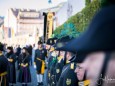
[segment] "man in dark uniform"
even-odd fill
[[[66,52],[60,51],[59,50],[60,53],[58,57],[57,58],[57,62],[55,66],[55,71],[54,69],[55,73],[55,80],[56,80],[55,84],[57,84],[58,81],[62,72],[62,70],[64,66],[64,58],[63,60],[65,53]],[[52,83],[54,83],[53,81]]]
[[[78,63],[82,63],[83,61],[82,58],[85,57],[86,54],[83,53],[82,54],[79,52],[76,53],[76,51],[70,51],[69,49],[67,49],[68,45],[70,46],[72,46],[72,45],[69,45],[69,42],[67,43],[68,45],[65,45],[65,46],[59,48],[60,50],[62,50],[62,51],[66,51],[66,56],[65,57],[66,58],[66,63],[64,64],[64,67],[63,66],[62,72],[59,80],[57,84],[57,86],[78,86],[78,82],[79,82],[78,77],[76,76],[75,70],[77,68],[77,65]],[[83,75],[84,77],[82,80],[85,80],[86,83],[87,83],[86,81],[88,81],[88,80],[86,80],[86,78],[85,78],[85,74]],[[70,48],[70,47],[69,47]]]
[[[68,43],[67,42],[71,39],[68,37],[64,37],[58,40],[56,46],[55,44],[55,49],[59,51],[60,53],[59,52],[59,57],[57,57],[57,62],[54,67],[54,65],[51,66],[51,71],[50,69],[51,73],[50,76],[51,74],[51,82],[50,86],[56,86],[56,84],[57,84],[59,79],[62,72],[62,70],[65,64],[65,58],[64,58],[66,54],[65,51],[64,51],[60,49],[57,48],[64,45],[64,42]],[[75,75],[74,71],[73,67],[74,69],[74,64],[71,65],[73,66],[72,69],[73,70],[72,73],[74,73],[72,77],[75,77],[74,80],[76,85],[76,80],[77,82]],[[63,82],[63,80],[61,80],[62,82]],[[62,84],[64,83],[61,83],[61,85]],[[69,78],[68,80],[70,80]],[[59,86],[61,86],[60,84]],[[61,45],[61,43],[62,43],[62,44]],[[70,84],[71,84],[71,83],[70,82]]]
[[[52,73],[51,74],[52,62],[54,57],[51,55],[50,56],[48,59],[48,86],[51,86],[51,81],[52,83],[51,79]],[[51,54],[52,54],[51,50],[50,53]]]
[[[82,62],[78,61],[78,64],[77,62],[75,71],[76,75],[76,78],[77,76],[79,83],[78,81],[78,86],[89,86],[90,82],[90,80],[86,79],[86,73],[87,73],[85,68],[83,67]]]
[[[47,55],[47,50],[43,48],[42,42],[40,41],[38,41],[38,49],[36,49],[35,54],[34,64],[36,65],[37,76],[38,84],[39,85],[43,85],[43,76],[45,69],[45,58]]]
[[[64,45],[64,43],[67,43],[70,39],[70,37],[68,36],[64,36],[66,37],[62,37],[62,38],[57,40],[56,44],[54,46],[56,51],[57,50],[59,53],[57,57],[57,61],[55,65],[54,67],[53,65],[54,69],[53,67],[53,72],[52,77],[53,77],[52,81],[52,85],[56,86],[56,84],[57,84],[59,79],[62,72],[62,70],[65,64],[65,58],[66,52],[62,50],[58,49],[60,47]]]
[[[7,58],[4,56],[2,50],[3,52],[3,47],[4,47],[0,42],[0,86],[8,86],[9,83],[8,82],[7,74],[8,62]]]
[[[62,71],[61,75],[57,84],[57,86],[79,86],[77,84],[78,80],[75,73],[74,72],[74,71],[76,67],[76,62],[75,64],[76,60],[75,62],[76,57],[73,53],[67,52],[66,55],[66,63],[63,68]]]
[[[52,86],[52,83],[54,79],[54,77],[52,77],[54,74],[54,68],[57,61],[57,59],[55,58],[57,58],[55,50],[53,46],[55,43],[57,39],[58,38],[51,38],[47,40],[47,45],[49,46],[48,53],[48,69],[47,67],[48,71],[48,74],[47,72],[48,78],[48,84],[46,85],[51,86]]]
[[[82,58],[85,61],[81,64],[83,65],[82,67],[86,69],[87,73],[86,74],[86,79],[89,79],[90,81],[90,85],[88,86],[115,86],[115,81],[114,83],[115,75],[114,77],[115,69],[115,50],[115,36],[114,38],[115,32],[115,5],[113,5],[101,9],[96,15],[93,19],[90,25],[89,26],[87,31],[78,38],[70,42],[68,45],[72,45],[71,46],[67,48],[71,51],[75,51],[83,53],[86,53],[87,55],[86,57]],[[109,76],[111,80],[106,79],[108,78]]]
[[[51,63],[50,66],[50,71],[49,69],[50,75],[50,83],[51,81],[50,86],[56,86],[56,80],[55,73],[56,75],[55,71],[55,67],[57,63],[58,59],[57,61],[58,56],[58,52],[54,50],[52,54],[52,61],[49,63]]]

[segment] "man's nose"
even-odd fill
[[[76,73],[79,71],[77,67],[75,70],[75,74]]]

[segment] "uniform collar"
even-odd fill
[[[61,56],[59,56],[58,59],[59,63],[63,57]]]
[[[90,80],[86,80],[78,82],[79,86],[89,86],[90,84]]]
[[[39,48],[39,50],[42,50],[44,48]]]
[[[66,64],[70,63],[70,61],[66,60]]]

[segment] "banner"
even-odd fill
[[[53,33],[53,16],[54,16],[53,12],[49,12],[47,16],[47,28],[48,38],[51,38],[51,36]]]

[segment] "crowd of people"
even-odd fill
[[[18,61],[18,67],[19,71],[18,82],[22,83],[23,86],[27,86],[27,83],[31,82],[30,64],[31,66],[33,63],[33,67],[36,69],[37,85],[38,86],[115,86],[115,56],[115,45],[114,47],[115,41],[115,36],[114,38],[115,30],[115,5],[110,5],[112,6],[105,7],[100,10],[95,16],[92,20],[86,32],[85,32],[77,38],[72,37],[68,35],[61,38],[49,38],[45,44],[41,41],[38,41],[38,46],[33,55],[32,48],[27,46],[22,48],[22,50],[19,46],[16,50],[17,52],[13,52],[16,51],[11,47],[8,46],[6,50],[7,52],[8,53],[4,53],[4,48],[3,44],[0,43],[0,86],[7,86],[11,85],[13,86],[16,81],[16,75],[15,62]],[[32,62],[32,57],[34,57],[34,62]],[[45,78],[45,83],[44,81]]]
[[[55,41],[56,38],[53,38],[49,39],[49,43],[46,43],[50,45],[49,50],[50,52],[48,66],[48,76],[49,74],[48,82],[48,86],[115,86],[115,73],[114,75],[115,69],[115,55],[114,50],[115,52],[115,45],[114,47],[115,41],[115,36],[114,38],[115,30],[114,26],[115,22],[115,7],[114,3],[113,3],[108,6],[101,9],[100,10],[94,17],[91,22],[87,30],[81,35],[77,38],[76,38],[69,36],[65,36],[61,38],[56,40],[56,44]]]
[[[32,76],[30,70],[30,66],[33,66],[36,70],[36,74],[38,85],[43,85],[43,76],[45,72],[46,66],[45,67],[46,62],[45,62],[47,55],[47,51],[45,47],[41,41],[38,41],[38,45],[36,51],[35,49],[35,45],[33,45],[33,48],[31,45],[23,47],[22,49],[19,44],[17,47],[7,46],[5,45],[7,44],[4,44],[0,43],[0,55],[1,59],[0,61],[1,65],[0,63],[0,77],[1,79],[0,86],[13,86],[18,82],[22,83],[22,86],[27,86],[27,84],[32,82],[32,78],[31,78]],[[16,74],[18,72],[15,72],[18,70],[19,72],[20,73]],[[18,78],[19,79],[16,79],[16,75]],[[4,63],[1,63],[2,61]],[[16,67],[18,69],[16,70]],[[1,70],[3,69],[4,71]],[[34,62],[33,60],[34,58]]]
[[[20,84],[21,82],[23,86],[26,86],[28,82],[29,84],[31,81],[30,66],[31,64],[32,66],[32,46],[28,46],[21,48],[20,48],[19,44],[17,48],[13,48],[12,46],[7,46],[7,49],[5,44],[0,43],[0,50],[1,56],[0,54],[1,59],[0,61],[1,65],[0,66],[0,70],[4,70],[2,73],[2,71],[0,72],[1,74],[1,79],[0,86],[14,86],[16,83],[16,81],[20,82]],[[19,70],[18,76],[18,80],[17,81],[16,78],[16,67],[18,71]],[[4,61],[1,60],[4,59]],[[3,64],[1,63],[2,61],[3,63]],[[5,72],[5,77],[4,75]],[[5,65],[4,67],[3,65],[4,65]],[[2,69],[2,65],[3,67]]]

